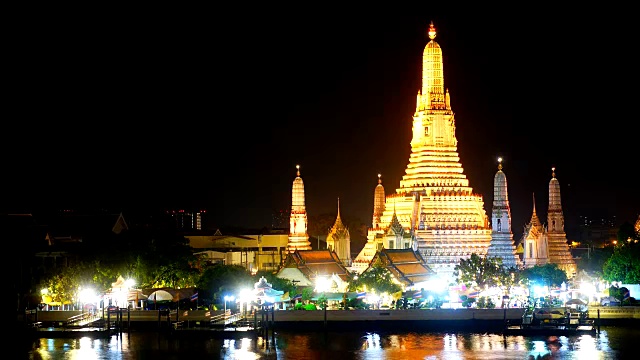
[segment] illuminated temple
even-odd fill
[[[352,268],[357,271],[364,270],[377,250],[384,249],[412,248],[420,253],[430,268],[445,279],[451,278],[455,267],[461,259],[469,258],[471,254],[486,255],[492,239],[492,228],[484,208],[483,196],[475,193],[464,173],[457,150],[454,113],[451,108],[449,91],[444,89],[442,50],[435,40],[436,32],[432,22],[428,32],[430,40],[425,47],[423,53],[422,86],[417,95],[416,110],[413,117],[411,152],[405,172],[395,193],[383,199],[384,193],[380,179],[374,195],[374,212],[372,228],[368,230],[367,243],[353,262]]]

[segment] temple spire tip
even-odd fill
[[[436,30],[434,26],[433,21],[431,21],[428,33],[428,35],[431,40],[435,39],[436,35]]]

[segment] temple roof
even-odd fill
[[[386,255],[392,262],[396,264],[407,263],[424,263],[424,259],[419,253],[414,251],[411,249],[385,249],[384,251]]]
[[[350,235],[348,229],[344,224],[341,219],[340,215],[339,198],[338,200],[338,208],[336,221],[330,230],[328,236],[335,239],[339,239],[350,238]]]
[[[406,286],[412,286],[418,283],[426,281],[436,274],[436,273],[427,266],[423,257],[417,252],[412,249],[381,249],[374,257],[369,267],[365,272],[375,264],[382,264],[393,274],[395,278]]]
[[[535,194],[533,197],[533,211],[531,219],[529,224],[527,225],[530,227],[540,227],[543,225],[542,224],[537,216],[536,212],[535,201]]]
[[[391,222],[389,226],[389,230],[396,234],[404,234],[404,229],[401,223],[400,223],[396,213],[394,211]]]
[[[340,277],[343,281],[347,281],[352,277],[346,268],[340,261],[335,252],[328,250],[296,250],[295,252],[288,254],[285,263],[284,268],[298,268],[304,275],[308,279],[313,283],[316,277],[325,275],[327,276],[336,275]]]

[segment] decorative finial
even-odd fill
[[[502,170],[502,164],[501,164],[503,159],[500,157],[498,157],[498,161],[499,165],[498,166],[498,170]]]
[[[555,169],[557,168],[553,167],[552,168],[552,177],[555,178]]]
[[[378,184],[381,184],[381,174],[378,174]]]
[[[300,166],[301,165],[296,165],[297,172],[297,176],[300,176],[300,170],[299,172]]]
[[[436,37],[436,30],[432,22],[431,21],[430,26],[428,33],[429,38],[432,40]]]

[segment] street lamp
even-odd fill
[[[225,295],[224,298],[224,313],[226,318],[227,310],[227,301],[232,301],[236,298],[234,296],[230,295],[229,296]]]

